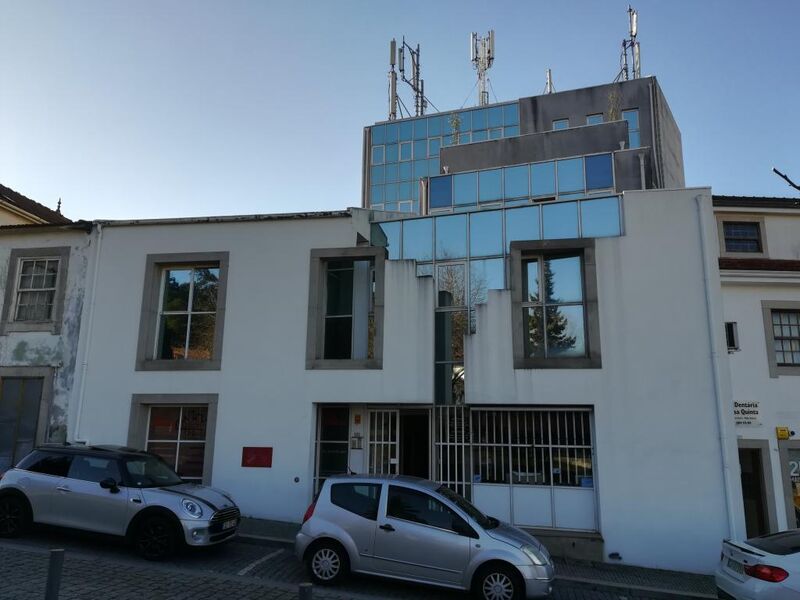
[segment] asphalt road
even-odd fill
[[[165,563],[154,563],[138,558],[118,539],[49,528],[39,528],[19,540],[0,540],[0,600],[31,600],[44,598],[49,548],[62,548],[66,550],[60,600],[86,600],[98,598],[105,600],[201,600],[223,598],[227,600],[293,600],[297,598],[298,583],[307,581],[303,565],[294,558],[291,547],[285,544],[268,542],[256,544],[237,541],[209,549],[190,549]],[[351,577],[347,582],[334,588],[314,587],[313,597],[328,600],[359,599],[363,600],[398,599],[465,600],[466,594],[368,577]],[[556,582],[553,598],[557,600],[627,600],[625,596],[605,591],[597,591]]]

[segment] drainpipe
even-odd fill
[[[81,437],[80,431],[85,391],[85,384],[92,338],[94,308],[103,236],[103,223],[96,223],[98,233],[94,267],[87,314],[86,340],[81,367],[81,375],[76,414],[75,434],[74,441],[80,443],[86,444],[87,440]]]
[[[638,155],[640,175],[641,190],[646,190],[646,181],[645,176],[646,178],[645,165],[645,158],[644,153],[640,152]]]
[[[719,357],[715,340],[715,323],[712,312],[711,303],[711,293],[709,277],[709,258],[706,245],[706,236],[703,224],[702,195],[696,195],[695,199],[697,212],[703,272],[703,281],[707,319],[707,330],[710,349],[710,356],[720,446],[728,530],[729,537],[736,537],[736,525],[732,497],[730,463],[728,452],[728,437],[725,417],[727,413],[721,393],[721,383],[719,364]]]

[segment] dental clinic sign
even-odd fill
[[[736,425],[760,425],[759,401],[745,402],[740,402],[734,401],[734,416]]]

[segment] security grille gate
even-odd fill
[[[369,410],[369,474],[398,474],[399,454],[398,448],[399,432],[399,410]]]

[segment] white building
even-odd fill
[[[732,384],[747,531],[749,536],[800,526],[800,365],[800,200],[787,198],[771,198],[714,196],[714,208],[719,234],[720,267]]]

